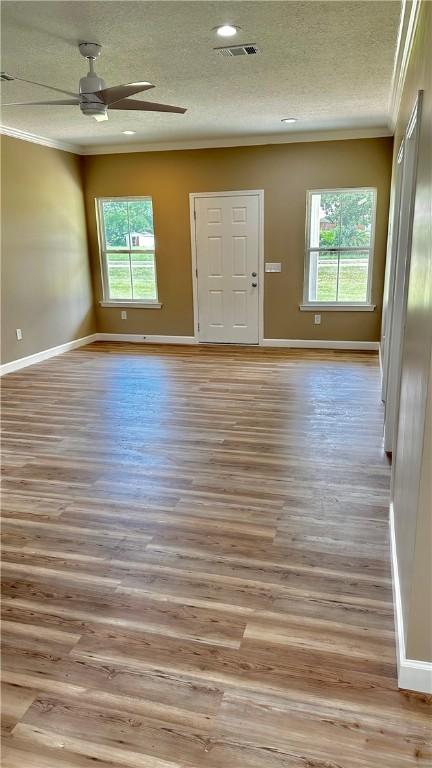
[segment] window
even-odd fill
[[[359,309],[374,309],[371,303],[371,287],[376,199],[376,190],[369,188],[318,190],[309,191],[307,197],[307,217],[304,304],[300,308],[308,309],[324,306],[336,309],[350,308]]]
[[[151,197],[142,197],[138,198],[97,199],[97,209],[104,296],[104,302],[117,303],[158,304],[155,258],[155,245],[152,201]]]

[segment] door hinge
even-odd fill
[[[196,222],[196,210],[194,207],[194,219]]]
[[[199,321],[197,325],[198,331],[200,331],[200,325]]]
[[[198,277],[198,271],[197,267],[195,271],[196,273],[196,277]]]

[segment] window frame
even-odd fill
[[[372,299],[372,289],[375,243],[375,234],[377,199],[377,187],[356,186],[356,187],[309,189],[306,194],[305,254],[304,267],[303,302],[299,308],[304,311],[324,310],[331,311],[375,311],[376,305],[371,303]],[[345,192],[372,192],[373,198],[373,207],[370,242],[369,247],[358,247],[312,248],[310,244],[310,232],[312,201],[313,194],[331,193],[336,194]],[[341,252],[352,251],[369,251],[368,268],[368,276],[366,300],[364,302],[316,301],[309,300],[310,264],[310,257],[311,251],[330,251]]]
[[[134,307],[161,308],[162,304],[159,300],[157,273],[156,246],[156,238],[153,218],[153,233],[155,244],[153,251],[149,249],[139,248],[132,248],[130,240],[131,236],[130,231],[128,234],[130,248],[123,248],[107,249],[106,246],[104,222],[103,209],[103,203],[112,201],[119,202],[128,202],[151,201],[153,210],[153,200],[151,195],[145,195],[141,196],[121,196],[95,197],[95,208],[99,251],[99,255],[102,289],[102,300],[99,302],[102,307]],[[107,255],[111,252],[132,254],[132,252],[153,253],[156,294],[156,298],[151,300],[137,299],[125,299],[121,298],[117,299],[110,298],[107,263]]]

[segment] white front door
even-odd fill
[[[260,207],[258,194],[234,194],[230,196],[196,197],[194,201],[197,268],[197,292],[199,327],[199,340],[205,342],[257,344],[259,340],[259,257]]]

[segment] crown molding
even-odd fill
[[[45,137],[8,126],[0,125],[0,133],[22,140],[65,151],[80,155],[98,155],[165,151],[188,150],[255,146],[310,142],[387,137],[392,135],[392,131],[387,127],[338,129],[321,131],[307,131],[280,135],[276,134],[184,141],[176,141],[161,143],[126,143],[106,145],[85,146]]]
[[[396,124],[402,97],[408,66],[416,32],[419,16],[421,6],[424,0],[402,0],[402,6],[393,72],[391,86],[389,109],[389,121],[390,129],[393,133]]]
[[[94,155],[170,151],[238,147],[326,141],[386,137],[394,135],[387,125],[382,127],[341,129],[299,132],[281,135],[276,134],[221,138],[185,141],[176,141],[160,143],[126,143],[107,145],[83,146],[80,150],[81,155]]]
[[[65,141],[57,140],[45,137],[5,125],[0,125],[0,134],[6,135],[15,138],[48,147],[54,148],[60,150],[77,154],[82,154],[82,147]]]

